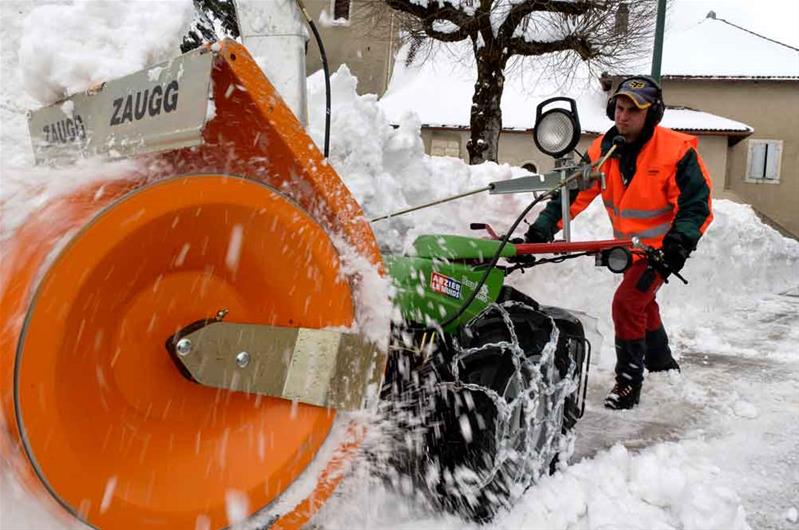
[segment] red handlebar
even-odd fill
[[[633,249],[633,242],[629,239],[614,239],[608,240],[577,242],[556,241],[548,243],[528,243],[514,244],[516,251],[516,255],[549,254],[557,254],[579,252],[597,252],[617,247]]]

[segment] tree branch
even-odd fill
[[[393,9],[410,14],[427,23],[432,27],[432,23],[437,20],[446,20],[458,26],[460,30],[469,33],[477,30],[477,18],[473,16],[468,15],[458,8],[450,6],[441,6],[432,2],[425,6],[414,3],[410,0],[386,0],[386,4]]]
[[[425,33],[430,37],[437,40],[445,42],[456,42],[464,39],[470,36],[471,32],[464,29],[465,28],[459,27],[456,31],[450,32],[445,32],[435,29],[434,26],[435,22],[441,19],[424,19],[422,23]]]
[[[525,17],[535,12],[549,12],[560,13],[566,15],[583,15],[592,10],[600,7],[595,0],[581,0],[577,1],[559,0],[533,0],[516,4],[512,7],[505,20],[499,29],[498,35],[498,39],[502,40],[510,38]]]
[[[565,51],[575,51],[584,61],[598,56],[598,52],[586,36],[578,35],[571,35],[557,41],[547,42],[529,42],[519,37],[511,39],[508,43],[509,54],[515,54],[529,56],[541,55],[554,52]]]

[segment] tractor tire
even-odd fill
[[[389,432],[397,442],[387,459],[396,474],[392,480],[410,479],[419,497],[437,508],[443,508],[475,522],[488,522],[501,510],[509,508],[517,497],[542,474],[548,472],[557,455],[563,428],[564,400],[573,387],[556,366],[554,320],[540,311],[520,302],[510,301],[500,306],[492,306],[460,331],[448,356],[444,348],[406,377],[394,377],[386,410],[391,414]]]

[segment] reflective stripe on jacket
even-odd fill
[[[624,187],[618,158],[611,157],[600,169],[606,176],[606,189],[602,192],[598,181],[593,187],[579,192],[571,202],[570,213],[573,218],[585,209],[600,192],[614,231],[614,237],[619,238],[639,237],[644,243],[659,248],[665,235],[672,229],[682,234],[694,246],[712,220],[710,191],[711,181],[703,162],[696,151],[697,141],[695,137],[657,126],[650,140],[641,148],[637,157],[635,173],[628,186]],[[592,161],[599,160],[610,146],[610,141],[603,142],[606,134],[592,142],[588,155]],[[556,225],[562,229],[562,219]]]

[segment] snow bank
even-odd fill
[[[588,521],[589,528],[614,528],[667,529],[671,528],[744,530],[749,528],[738,496],[718,479],[719,469],[704,456],[707,447],[699,441],[681,444],[663,443],[634,454],[619,444],[591,459],[585,460],[541,481],[508,516],[498,522],[499,528],[546,528],[551,530],[583,527],[581,523]]]
[[[620,445],[544,478],[521,498],[510,512],[501,515],[489,525],[495,530],[542,529],[550,530],[622,528],[654,530],[681,528],[696,530],[714,529],[735,530],[749,529],[739,497],[724,483],[718,467],[709,459],[710,449],[703,441],[662,443],[635,453]],[[362,474],[360,482],[344,484],[345,502],[333,502],[322,511],[315,521],[325,528],[342,528],[347,527],[380,529],[433,528],[440,530],[477,529],[483,527],[446,514],[426,512]]]
[[[332,77],[332,97],[335,106],[332,115],[330,161],[370,218],[406,207],[482,186],[492,181],[510,178],[515,171],[521,174],[522,170],[491,163],[471,168],[458,159],[427,157],[420,135],[420,122],[414,114],[406,113],[400,120],[397,128],[391,127],[373,95],[358,96],[355,92],[356,80],[344,65]],[[525,203],[512,196],[493,198],[483,211],[475,207],[485,202],[485,196],[465,199],[442,208],[423,210],[413,214],[372,224],[381,245],[394,251],[407,250],[418,234],[440,231],[467,234],[470,221],[490,221],[505,224],[518,206]],[[322,74],[316,74],[309,79],[310,134],[319,145],[323,143],[324,125],[324,95]]]
[[[33,9],[25,20],[19,53],[23,82],[30,94],[41,103],[49,104],[75,92],[83,91],[100,82],[123,76],[179,54],[180,39],[192,20],[194,11],[192,0],[158,0],[126,2],[87,0],[77,0],[67,5],[44,5]]]

